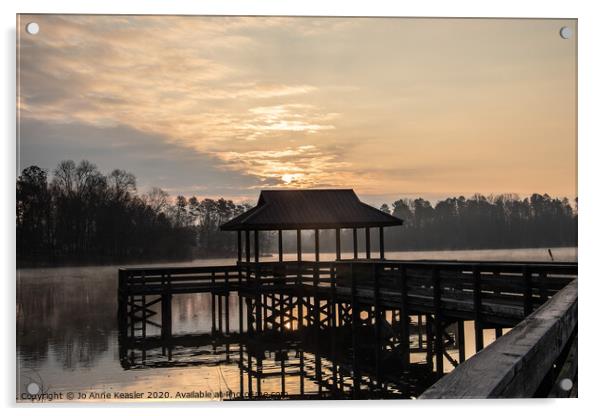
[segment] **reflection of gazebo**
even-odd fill
[[[352,189],[326,189],[322,190],[276,190],[262,191],[256,206],[221,226],[221,230],[238,231],[238,262],[242,261],[242,231],[245,235],[245,252],[246,262],[250,262],[251,253],[250,231],[254,231],[254,260],[259,263],[259,231],[278,231],[278,249],[279,261],[283,261],[282,230],[297,230],[297,259],[302,261],[301,230],[314,230],[315,238],[315,259],[319,262],[319,230],[334,229],[336,233],[336,259],[341,260],[341,229],[352,229],[354,259],[358,259],[358,247],[357,228],[365,228],[366,258],[370,259],[370,228],[379,228],[379,242],[380,258],[384,260],[384,227],[402,225],[402,220],[361,202]]]

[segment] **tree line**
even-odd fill
[[[513,194],[492,195],[487,196],[476,194],[469,198],[461,197],[451,197],[437,202],[434,206],[428,201],[421,198],[413,199],[399,199],[391,205],[383,204],[380,209],[404,220],[403,228],[387,234],[387,247],[400,250],[527,248],[577,246],[577,199],[573,207],[567,198],[552,198],[547,194],[534,194],[527,198],[521,198]]]
[[[78,262],[99,263],[172,260],[236,256],[236,233],[219,231],[219,225],[251,208],[249,203],[237,204],[230,200],[179,196],[172,198],[163,189],[155,188],[141,195],[137,190],[135,175],[118,168],[105,175],[95,165],[85,160],[78,163],[68,160],[59,163],[49,179],[47,172],[36,166],[25,168],[17,179],[16,190],[17,261],[19,265],[65,264]],[[567,198],[553,198],[546,194],[533,194],[528,199],[509,194],[485,196],[477,194],[469,198],[451,197],[433,204],[421,198],[397,200],[390,205],[384,203],[380,209],[404,220],[404,226],[386,229],[385,240],[387,250],[433,250],[577,246],[577,201],[572,205]],[[276,249],[275,233],[261,233],[261,246],[268,254]],[[325,231],[321,241],[322,250],[334,250],[334,234]],[[285,251],[295,251],[294,242],[289,235],[284,242]],[[343,230],[343,250],[349,250],[349,230]],[[305,236],[303,250],[312,251],[311,236]],[[363,233],[358,234],[362,245]]]
[[[91,263],[149,261],[190,259],[200,257],[233,256],[236,252],[236,236],[231,233],[220,232],[218,228],[221,223],[242,213],[251,207],[247,204],[235,204],[232,200],[177,196],[173,201],[163,189],[155,188],[144,194],[137,193],[136,178],[132,173],[116,169],[107,174],[101,173],[95,165],[85,160],[77,164],[70,160],[59,162],[50,179],[47,172],[36,166],[26,167],[17,179],[16,194],[17,261],[19,265],[65,264],[79,262]]]

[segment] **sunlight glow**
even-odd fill
[[[297,180],[303,177],[305,175],[301,174],[287,174],[289,173],[282,175],[282,181],[287,185],[292,183],[292,182]]]

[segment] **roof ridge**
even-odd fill
[[[332,192],[341,191],[350,191],[355,193],[354,189],[352,188],[318,188],[316,189],[272,189],[262,190],[261,193],[268,192],[315,192],[328,191]]]

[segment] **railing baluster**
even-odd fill
[[[441,285],[439,268],[434,268],[432,272],[433,296],[434,311],[435,339],[436,372],[438,377],[443,376],[443,355],[444,351],[443,336],[443,328],[441,308]]]
[[[473,268],[473,299],[474,319],[475,341],[475,348],[477,352],[483,349],[484,345],[483,335],[482,320],[482,314],[481,310],[482,306],[481,281],[481,273],[475,265]]]

